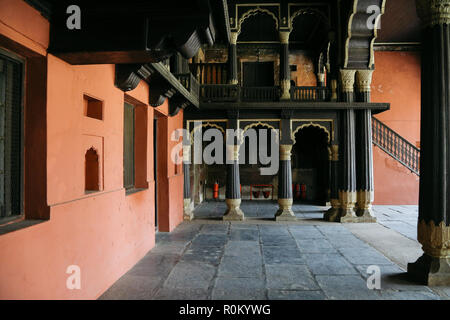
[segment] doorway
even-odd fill
[[[243,65],[243,87],[274,87],[274,62],[244,62]]]

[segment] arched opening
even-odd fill
[[[240,174],[242,189],[241,197],[245,200],[270,200],[275,199],[277,194],[278,176],[276,171],[272,174],[268,174],[262,170],[271,168],[273,161],[278,161],[278,157],[274,157],[274,148],[280,149],[278,143],[279,137],[275,130],[264,124],[259,124],[254,126],[247,128],[243,134],[242,144],[239,152],[240,168]]]
[[[268,42],[279,41],[278,29],[277,22],[273,16],[267,12],[261,11],[254,11],[249,13],[245,20],[241,23],[240,30],[239,41],[244,42],[249,41]]]
[[[225,200],[226,184],[226,147],[224,138],[224,131],[220,126],[205,124],[200,128],[196,128],[191,137],[192,146],[191,151],[190,182],[191,184],[192,198],[196,206],[205,201]],[[196,139],[195,136],[201,132],[202,142],[200,150],[202,152],[195,155],[198,148],[195,144]],[[195,215],[200,218],[202,214],[201,210],[197,210]],[[218,192],[215,192],[215,185],[218,184]],[[197,157],[201,155],[201,159]],[[199,159],[202,163],[198,163]]]
[[[329,181],[329,163],[328,140],[328,135],[323,129],[313,126],[309,126],[299,130],[295,136],[295,142],[292,153],[292,170],[294,189],[294,200],[305,203],[321,205],[325,205],[328,199]],[[302,194],[302,187],[306,187],[305,192]],[[301,186],[299,194],[297,185]]]
[[[99,157],[96,150],[94,148],[90,148],[85,155],[85,192],[88,193],[93,192],[100,191],[99,178]]]

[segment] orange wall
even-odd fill
[[[375,52],[375,64],[376,68],[373,76],[372,89],[372,102],[391,102],[391,110],[374,116],[405,138],[416,147],[420,140],[421,71],[420,52]],[[398,163],[377,147],[374,147],[375,204],[418,204],[419,184],[419,178]]]
[[[153,118],[156,111],[167,122],[165,138],[170,138],[171,130],[182,127],[182,112],[176,117],[168,118],[168,102],[156,109],[148,106],[147,159],[147,173],[148,189],[127,196],[123,187],[123,127],[124,93],[114,86],[114,65],[72,66],[53,56],[47,55],[47,203],[50,208],[50,219],[39,224],[8,233],[0,236],[0,299],[93,299],[98,297],[155,245],[154,208],[155,178],[153,174]],[[0,0],[0,35],[7,36],[3,31],[21,29],[11,40],[18,45],[40,52],[30,45],[45,42],[44,34],[48,33],[48,27],[35,10],[23,5],[23,1]],[[175,166],[166,161],[167,168],[161,182],[166,184],[171,196],[162,206],[161,213],[167,222],[167,231],[174,229],[183,220],[183,175],[181,170],[175,175]],[[91,146],[98,150],[102,179],[100,192],[86,195],[84,189],[84,154]],[[103,121],[87,118],[83,114],[85,93],[104,102]],[[81,290],[66,289],[67,267],[75,264],[81,268]],[[126,94],[142,104],[148,104],[149,86],[142,81],[137,88]],[[4,5],[9,11],[14,8],[14,20],[4,20]],[[28,19],[33,27],[16,23]],[[166,145],[169,160],[171,148]]]

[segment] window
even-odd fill
[[[148,188],[147,165],[147,141],[148,119],[147,106],[126,95],[125,97],[126,101],[124,105],[124,183],[124,188],[130,193]]]
[[[131,189],[135,187],[135,108],[132,104],[125,103],[124,116],[124,186],[127,190]]]
[[[22,92],[23,88],[22,83],[22,64],[5,56],[0,55],[0,218],[4,218],[16,216],[22,214],[23,207],[22,184],[22,179],[23,175],[22,168],[23,148],[22,144],[23,140],[22,135]]]

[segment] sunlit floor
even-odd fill
[[[200,205],[195,212],[196,220],[183,224],[170,234],[162,233],[157,234],[157,246],[107,291],[100,299],[202,299],[252,300],[277,299],[312,300],[338,299],[449,299],[450,287],[431,288],[408,281],[405,273],[406,263],[415,261],[421,254],[420,244],[416,240],[417,206],[377,206],[374,211],[380,223],[345,225],[321,221],[325,207],[295,205],[293,209],[299,221],[289,223],[277,223],[272,220],[277,208],[276,202],[243,202],[242,208],[248,218],[246,222],[226,223],[219,220],[225,211],[225,203],[211,202]],[[368,289],[368,269],[371,265],[381,269],[381,290]]]

